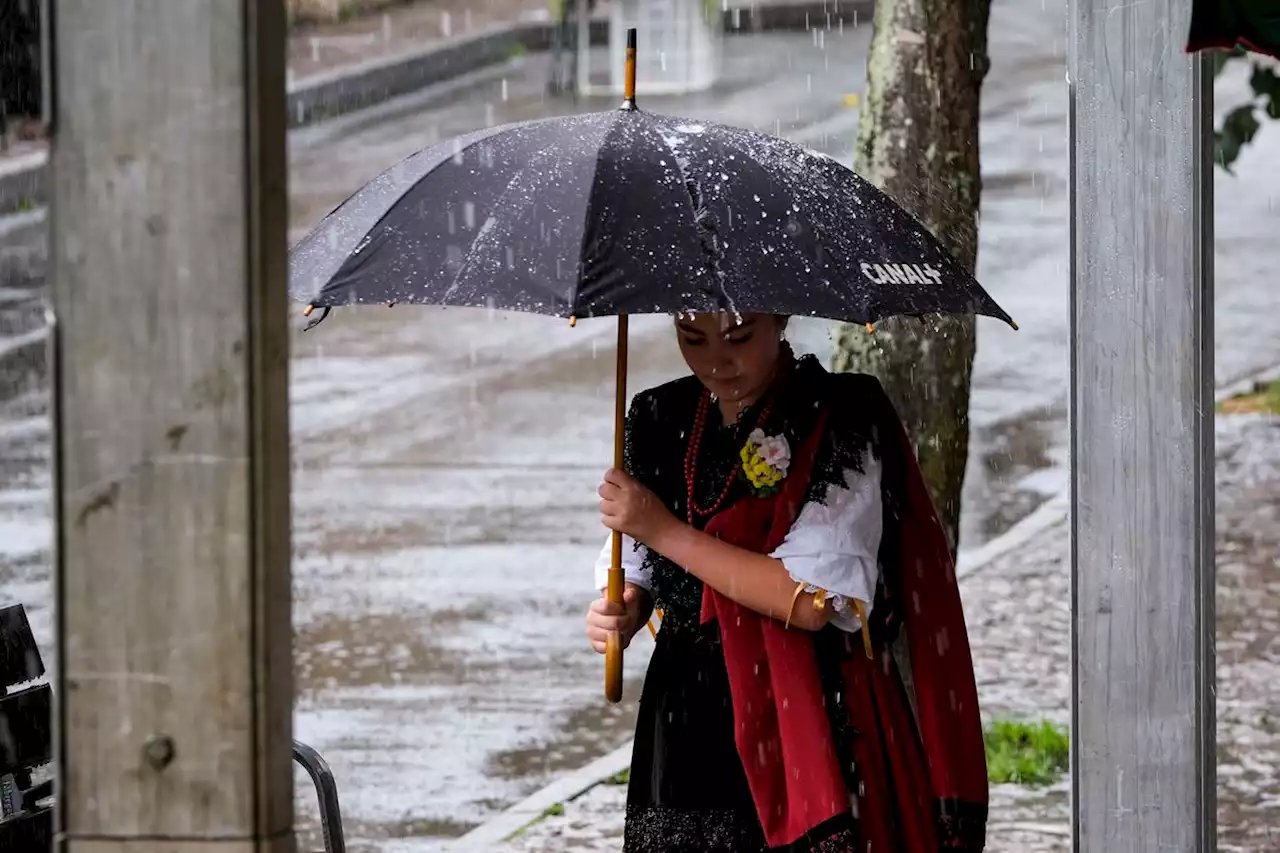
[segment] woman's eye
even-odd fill
[[[683,341],[686,346],[694,347],[703,345],[705,342],[705,338],[696,338],[684,337]]]
[[[731,344],[736,345],[740,345],[749,342],[752,338],[752,334],[747,334],[739,337],[727,337],[726,341]]]

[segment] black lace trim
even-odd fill
[[[686,811],[660,806],[629,806],[626,810],[623,853],[755,853],[766,849],[756,815],[733,811]]]
[[[985,847],[988,806],[954,799],[936,800],[933,806],[938,829],[940,850],[950,853],[981,853]]]
[[[841,815],[812,830],[805,838],[783,848],[768,848],[755,814],[734,811],[686,811],[660,806],[628,806],[626,812],[623,853],[787,853],[861,853],[855,821],[850,815]]]

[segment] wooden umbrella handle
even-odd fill
[[[617,365],[615,407],[614,468],[621,470],[625,467],[624,443],[627,400],[626,388],[628,337],[628,317],[622,314],[618,318],[617,343]],[[611,703],[617,703],[621,700],[623,689],[623,646],[620,634],[615,632],[608,636],[606,643],[605,668],[605,697]],[[622,606],[625,583],[625,576],[622,566],[622,535],[616,531],[612,534],[612,557],[607,579],[607,599],[612,603]]]

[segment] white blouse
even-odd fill
[[[830,488],[826,503],[810,502],[804,506],[785,539],[770,555],[779,560],[796,583],[804,583],[808,592],[827,591],[832,612],[830,623],[847,632],[858,632],[862,625],[855,614],[851,599],[860,599],[870,613],[878,578],[877,556],[883,529],[883,508],[880,484],[880,463],[869,453],[864,453],[862,473],[852,469],[845,470],[845,486]],[[651,570],[644,567],[646,548],[624,534],[622,560],[626,581],[648,590],[652,589]],[[595,564],[596,589],[605,589],[612,558],[611,537],[606,542]]]

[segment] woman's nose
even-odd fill
[[[717,354],[712,363],[711,371],[714,376],[732,376],[735,372],[735,365],[732,357],[727,354]]]

